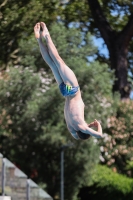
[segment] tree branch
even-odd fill
[[[107,46],[109,45],[109,41],[112,34],[114,32],[107,21],[105,16],[104,15],[100,5],[98,1],[99,0],[88,0],[88,3],[90,7],[93,17],[101,34],[101,35],[105,41],[105,42],[107,45]]]
[[[128,46],[128,45],[130,41],[133,36],[133,13],[132,13],[129,18],[129,20],[127,24],[121,32],[120,31],[119,37],[119,41],[122,41],[123,46]]]
[[[5,0],[0,6],[0,8],[6,5],[7,1],[8,0]]]

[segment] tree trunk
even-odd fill
[[[128,65],[127,58],[128,48],[126,47],[122,47],[119,43],[117,39],[114,43],[114,41],[110,43],[112,44],[111,47],[108,47],[110,56],[110,60],[111,68],[112,69],[115,71],[115,79],[113,87],[113,93],[118,92],[119,92],[122,100],[129,99],[130,94],[131,90],[130,83],[128,81]]]
[[[114,81],[113,92],[119,92],[122,100],[129,99],[131,90],[130,84],[128,81],[128,64],[127,59],[128,49],[129,43],[133,35],[133,12],[129,17],[128,23],[125,26],[122,31],[116,32],[116,31],[112,29],[105,16],[100,5],[98,0],[88,0],[88,3],[97,28],[98,28],[101,34],[101,36],[104,40],[108,48],[110,56],[111,69],[115,69],[115,76],[116,80]]]

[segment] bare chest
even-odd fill
[[[84,104],[81,98],[79,99],[67,99],[65,103],[64,112],[65,118],[68,125],[69,126],[73,126],[71,127],[75,126],[75,125],[80,123],[80,121],[84,120]]]

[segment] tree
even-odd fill
[[[19,61],[14,66],[8,65],[7,70],[1,73],[0,86],[0,96],[1,130],[0,128],[1,140],[0,151],[26,173],[30,177],[38,183],[46,183],[48,192],[54,197],[59,197],[60,171],[60,147],[70,141],[76,145],[71,149],[66,150],[65,155],[65,199],[72,199],[76,198],[79,189],[86,179],[86,173],[89,168],[89,174],[90,180],[93,169],[99,158],[99,148],[93,138],[85,142],[75,141],[66,129],[66,125],[64,122],[63,109],[64,101],[59,92],[58,88],[48,67],[42,60],[36,40],[32,37],[28,37],[28,41],[22,40],[19,41],[19,46],[20,50],[19,55]],[[63,25],[53,24],[50,32],[56,44],[60,54],[68,65],[74,70],[78,78],[86,105],[86,118],[89,122],[95,118],[105,119],[109,114],[113,112],[112,105],[111,81],[113,76],[108,70],[107,65],[101,66],[98,62],[86,65],[88,55],[93,55],[96,49],[93,45],[89,34],[84,36],[86,43],[82,43],[83,36],[82,33],[74,29],[67,30]],[[103,113],[103,108],[106,104],[106,108]],[[106,81],[107,85],[105,88],[105,82]],[[58,34],[61,36],[59,40]],[[90,94],[94,91],[94,95]]]
[[[102,37],[108,49],[110,58],[109,60],[110,66],[115,72],[115,79],[113,88],[113,92],[119,92],[122,100],[123,99],[129,98],[131,90],[131,83],[128,79],[128,73],[129,69],[132,73],[132,65],[129,66],[128,58],[129,52],[129,48],[131,51],[130,45],[132,42],[131,40],[133,36],[133,6],[131,1],[127,0],[126,2],[113,0],[104,1],[104,0],[99,1],[95,0],[81,1],[78,6],[78,0],[74,0],[67,4],[64,13],[66,17],[66,23],[72,22],[76,21],[83,31],[91,31],[98,37]],[[87,1],[89,6],[87,6]],[[71,11],[71,16],[69,15]]]
[[[14,0],[7,1],[5,0],[0,5],[1,12],[0,13],[1,24],[0,29],[1,36],[0,45],[1,46],[0,53],[0,70],[5,70],[9,64],[17,64],[19,60],[19,55],[18,55],[21,50],[19,48],[19,41],[22,39],[28,41],[28,37],[30,37],[33,33],[33,28],[35,24],[39,21],[45,21],[49,27],[50,23],[51,25],[51,22],[55,21],[61,10],[59,6],[61,2],[47,0],[43,1],[39,0],[30,0],[26,1],[20,0],[19,2]]]
[[[116,79],[114,84],[113,91],[119,91],[122,99],[126,98],[130,98],[129,97],[131,91],[131,87],[128,81],[128,74],[127,76],[128,70],[128,63],[127,59],[128,55],[128,50],[129,44],[133,35],[133,18],[132,5],[130,1],[127,1],[126,4],[120,1],[117,6],[119,10],[118,11],[117,16],[119,16],[119,20],[121,24],[121,22],[120,18],[126,19],[127,23],[123,24],[122,28],[117,30],[116,31],[117,24],[115,27],[115,25],[118,21],[114,22],[114,26],[112,28],[108,21],[108,17],[104,17],[107,13],[108,12],[104,10],[105,14],[102,10],[102,7],[98,1],[99,0],[88,0],[88,3],[90,7],[95,23],[98,28],[98,29],[108,48],[110,57],[110,61],[111,69],[115,69],[115,75]],[[113,2],[107,1],[109,2],[105,4],[111,9],[114,10],[115,7],[117,2]],[[129,13],[125,16],[122,16],[122,10],[126,15],[127,11]],[[104,8],[105,9],[108,7],[104,7]]]
[[[104,139],[101,144],[101,153],[103,157],[104,158],[103,163],[112,168],[120,173],[126,174],[128,176],[133,177],[132,170],[133,150],[133,121],[132,117],[133,101],[129,101],[127,102],[120,102],[119,105],[118,110],[116,115],[109,118],[108,121],[108,126],[105,131],[105,132],[109,134],[105,134]]]
[[[28,2],[22,1],[17,2],[13,0],[9,2],[5,1],[1,4],[1,25],[0,29],[1,35],[1,40],[0,44],[1,48],[0,56],[1,70],[6,68],[9,64],[13,63],[14,64],[19,62],[19,57],[18,55],[20,50],[18,46],[20,38],[27,40],[29,36],[33,33],[33,27],[36,22],[41,20],[47,22],[48,28],[52,21],[56,21],[60,17],[67,25],[71,22],[76,21],[81,28],[83,32],[87,32],[88,30],[95,34],[96,37],[102,37],[109,51],[110,60],[109,62],[106,58],[106,62],[110,63],[110,67],[115,70],[115,79],[113,88],[113,92],[119,91],[122,99],[129,98],[130,93],[131,89],[131,82],[128,78],[128,71],[132,72],[131,56],[132,54],[132,43],[131,39],[133,34],[133,27],[132,22],[133,18],[132,9],[132,3],[128,0],[126,2],[113,0],[104,1],[92,0],[85,1],[80,2],[76,0],[71,1],[65,5],[59,2],[55,1],[39,1],[41,0],[26,1]],[[100,55],[99,60],[104,60],[105,62],[105,57]],[[131,81],[132,77],[131,75],[130,79]]]

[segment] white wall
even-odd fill
[[[7,196],[0,196],[0,200],[11,200],[11,197]]]

